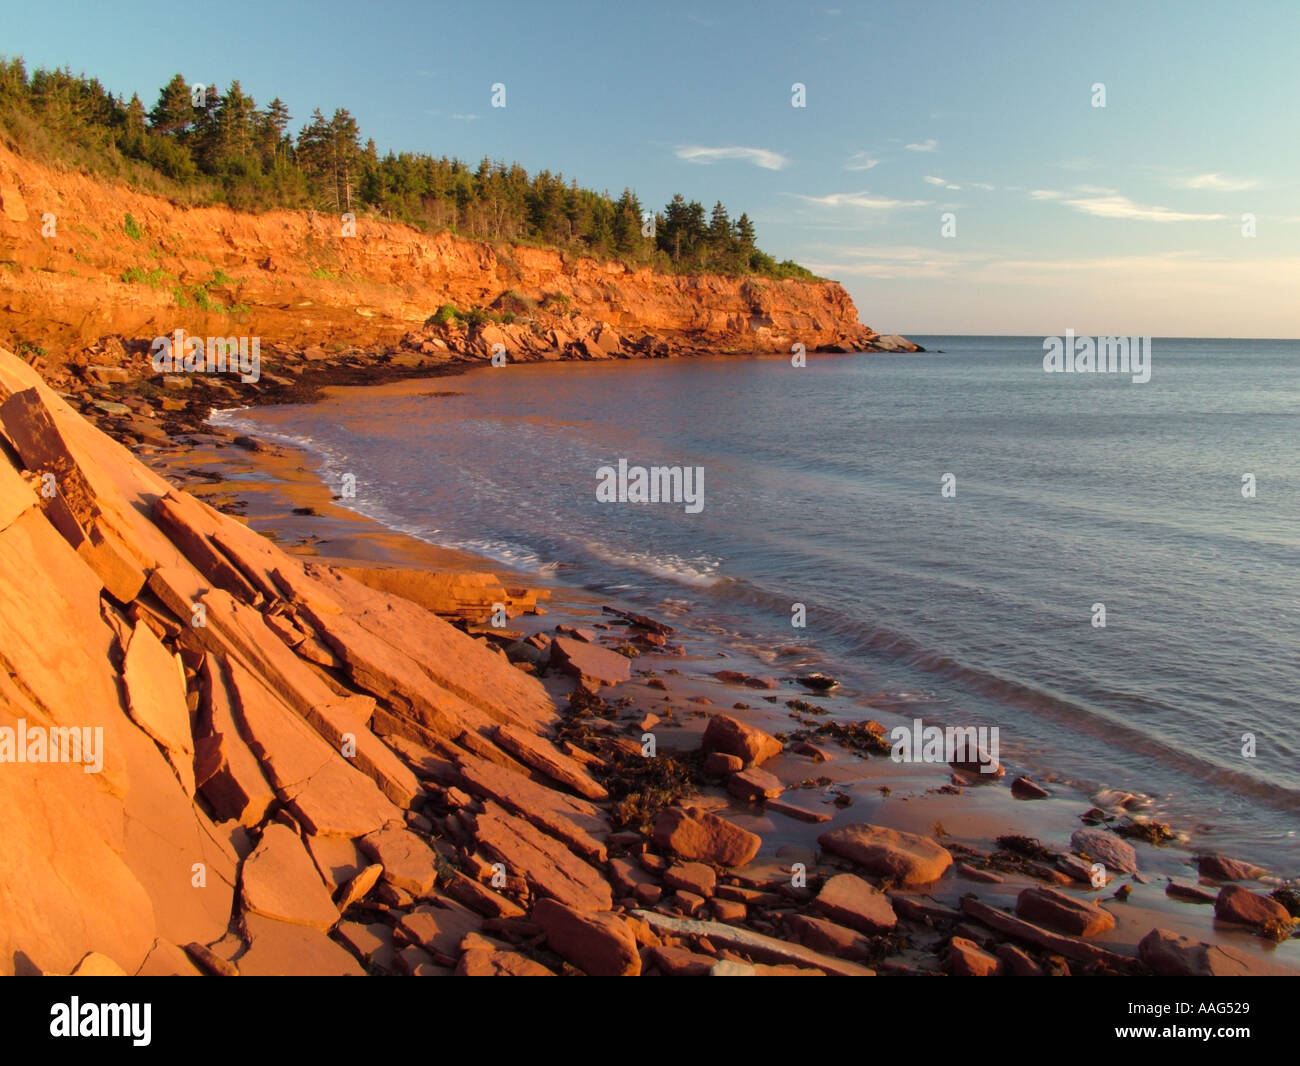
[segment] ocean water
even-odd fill
[[[1012,769],[1151,794],[1153,812],[1192,834],[1193,842],[1262,862],[1281,874],[1300,872],[1300,342],[1153,339],[1150,381],[1137,385],[1128,374],[1045,374],[1042,338],[917,337],[927,354],[812,356],[802,369],[779,357],[509,366],[398,390],[351,390],[320,405],[222,413],[219,422],[312,448],[327,481],[356,477],[356,509],[408,533],[482,554],[653,610],[685,610],[750,648],[807,647],[806,660],[843,680],[836,711],[886,719],[881,707],[934,722],[998,725],[1002,759]],[[627,464],[703,468],[703,508],[691,514],[684,503],[610,503],[597,500],[598,469]],[[806,627],[791,626],[795,603],[806,606]],[[1254,497],[1242,494],[1246,474],[1254,475]]]

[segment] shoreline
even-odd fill
[[[976,872],[946,879],[928,898],[957,911],[963,894],[978,886],[982,898],[996,894],[1000,905],[1014,902],[1014,891],[1043,882],[996,872],[1002,883],[983,880],[1006,859],[996,839],[1011,833],[1051,842],[1069,838],[1094,799],[1045,775],[1039,781],[1053,793],[1051,799],[1028,802],[1013,799],[1007,788],[956,784],[947,765],[896,763],[884,756],[865,761],[831,743],[815,742],[830,758],[818,764],[787,752],[765,767],[788,785],[819,780],[817,789],[790,789],[797,805],[837,812],[832,822],[815,826],[739,803],[716,783],[705,787],[693,800],[721,810],[730,821],[763,837],[760,860],[817,862],[817,833],[844,820],[838,811],[908,832],[930,835],[939,824],[942,842]],[[243,499],[252,528],[275,528],[286,550],[332,562],[500,572],[537,586],[537,574],[513,571],[495,560],[445,548],[391,529],[358,512],[338,506],[314,471],[315,453],[298,446],[278,443],[244,453],[244,459],[263,481],[254,493],[248,480],[209,485],[200,495]],[[742,721],[776,734],[817,725],[826,718],[787,713],[785,700],[801,700],[814,706],[834,705],[799,685],[781,685],[773,696],[737,682],[726,683],[709,676],[708,665],[734,669],[752,677],[779,671],[780,661],[718,661],[718,644],[707,637],[704,619],[667,617],[662,620],[686,630],[678,639],[687,653],[674,659],[646,654],[632,662],[632,680],[617,687],[617,695],[632,699],[625,721],[636,722],[668,705],[689,707],[682,719],[653,726],[663,750],[685,753],[698,747],[704,714],[691,705],[738,712]],[[1176,843],[1160,849],[1133,841],[1142,855],[1140,881],[1132,881],[1133,894],[1116,910],[1124,919],[1101,945],[1129,954],[1152,926],[1247,953],[1259,966],[1281,965],[1300,973],[1300,940],[1276,945],[1205,922],[1206,910],[1164,894],[1165,879],[1195,884],[1194,849]],[[546,618],[513,619],[509,627],[528,636],[552,630],[555,625],[591,626],[610,599],[548,579],[544,583],[553,595]],[[1110,900],[1110,888],[1090,893],[1096,901]],[[312,507],[316,514],[294,515],[294,506]],[[836,808],[834,796],[849,797],[847,808]],[[1115,813],[1123,810],[1123,796],[1116,796]],[[926,968],[920,955],[907,964]],[[884,786],[887,799],[870,797]]]

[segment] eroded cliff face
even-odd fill
[[[195,335],[254,334],[270,347],[393,348],[398,347],[486,355],[495,342],[526,358],[548,351],[575,358],[661,356],[693,351],[786,351],[799,342],[809,350],[867,350],[878,340],[839,284],[660,273],[534,247],[470,241],[448,233],[425,235],[408,226],[360,217],[349,237],[336,217],[282,210],[254,216],[222,207],[187,208],[82,174],[57,170],[0,148],[0,341],[46,349],[47,370],[113,336],[135,343],[183,329]],[[426,320],[442,305],[489,309],[508,292],[522,297],[513,322],[425,330]]]

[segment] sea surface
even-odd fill
[[[1120,374],[1045,374],[1043,337],[916,337],[927,353],[811,356],[804,368],[778,356],[507,366],[401,388],[348,389],[321,404],[222,412],[217,422],[311,449],[336,492],[352,473],[358,495],[342,502],[405,533],[479,553],[557,581],[712,626],[739,651],[804,647],[798,660],[841,678],[837,711],[894,723],[881,709],[939,724],[997,725],[1009,769],[1152,795],[1150,812],[1191,834],[1191,843],[1262,862],[1280,874],[1300,876],[1300,342],[1154,338],[1148,383]],[[599,502],[599,467],[627,465],[702,467],[704,508],[689,514],[684,503]],[[807,626],[791,625],[803,603]]]

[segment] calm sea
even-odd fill
[[[1003,760],[1015,769],[1154,794],[1157,810],[1204,843],[1300,875],[1300,342],[1153,339],[1150,382],[1136,385],[1128,374],[1045,374],[1042,338],[917,337],[926,355],[812,356],[802,369],[771,357],[513,366],[430,383],[425,390],[352,390],[319,406],[268,408],[220,415],[226,424],[305,445],[319,455],[326,480],[356,475],[356,509],[411,534],[485,554],[653,610],[676,606],[756,647],[805,644],[846,687],[839,704],[879,718],[884,703],[931,721],[999,725]],[[702,467],[704,506],[597,502],[597,470],[627,464]],[[807,628],[791,627],[793,604],[806,605]]]

